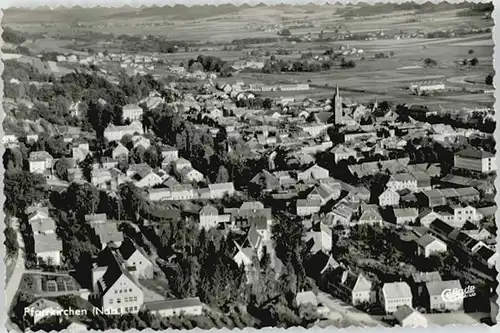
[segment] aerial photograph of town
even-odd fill
[[[409,327],[456,324],[494,326],[498,315],[495,181],[496,173],[492,20],[493,3],[400,3],[228,5],[5,8],[2,17],[4,187],[5,303],[7,332],[155,329],[282,328]]]

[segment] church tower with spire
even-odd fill
[[[342,99],[339,93],[339,88],[337,84],[336,88],[336,92],[333,100],[334,108],[334,121],[335,125],[339,125],[343,123],[343,112]]]

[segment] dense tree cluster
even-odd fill
[[[3,26],[2,38],[5,43],[9,43],[19,45],[17,44],[21,44],[26,40],[26,36],[20,32],[16,31],[11,28],[5,26],[4,28]]]
[[[323,70],[327,70],[333,67],[334,65],[333,61],[329,60],[325,61],[312,61],[305,59],[294,61],[287,60],[287,61],[281,59],[276,61],[267,61],[262,69],[262,73],[269,73],[292,72],[318,72]]]
[[[179,154],[192,162],[194,168],[198,170],[202,170],[211,182],[215,181],[221,165],[225,166],[229,174],[229,180],[234,182],[237,187],[245,184],[259,171],[258,167],[262,164],[248,163],[253,159],[253,155],[244,142],[239,139],[228,139],[227,134],[223,128],[219,128],[219,133],[214,139],[207,130],[198,129],[190,122],[183,119],[179,114],[174,112],[169,106],[164,106],[163,109],[148,111],[144,116],[144,125],[155,133],[162,141],[179,149]],[[228,152],[228,145],[232,146],[232,152]]]
[[[491,73],[487,75],[485,79],[485,84],[489,85],[493,85],[493,81],[494,75]]]
[[[212,56],[199,55],[196,59],[190,59],[188,63],[188,67],[198,66],[194,64],[199,64],[204,71],[209,72],[214,72],[218,73],[222,76],[229,76],[231,72],[231,65],[227,62],[218,57]]]
[[[42,175],[30,173],[29,171],[19,170],[9,170],[5,172],[4,183],[4,189],[5,199],[4,209],[8,212],[15,216],[20,216],[25,213],[26,208],[37,202],[41,201],[47,197],[45,186],[46,180]]]

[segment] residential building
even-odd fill
[[[171,200],[172,198],[172,194],[170,189],[168,188],[149,188],[151,189],[147,189],[148,197],[150,201],[160,201]]]
[[[363,209],[363,211],[360,218],[359,219],[359,224],[369,224],[373,225],[375,224],[382,225],[384,221],[376,205],[366,205]]]
[[[383,305],[384,309],[387,314],[391,314],[397,311],[398,307],[405,306],[412,307],[412,303],[413,297],[409,285],[405,282],[394,282],[390,283],[384,283],[381,292],[380,298]]]
[[[134,148],[142,147],[145,151],[146,150],[151,146],[151,142],[150,139],[146,138],[141,135],[136,135],[132,137],[132,141],[133,147]]]
[[[137,120],[128,125],[118,126],[111,124],[104,130],[104,136],[109,142],[121,140],[123,136],[128,135],[132,136],[136,134],[140,134],[140,135],[144,134],[143,126],[141,122]]]
[[[97,267],[93,270],[93,284],[96,289],[95,291],[101,302],[101,309],[110,313],[124,314],[129,313],[136,313],[140,311],[144,302],[144,295],[140,285],[137,280],[122,264],[118,262],[113,254],[106,256],[109,261],[104,265]],[[108,247],[105,251],[111,251]]]
[[[400,197],[399,193],[394,190],[390,188],[387,188],[379,197],[379,205],[383,207],[390,206],[397,206],[399,205]]]
[[[31,152],[29,158],[29,169],[30,173],[35,173],[44,174],[47,170],[51,170],[53,166],[53,158],[50,154],[45,151],[34,151],[36,152]]]
[[[204,179],[204,174],[195,169],[191,167],[185,167],[179,171],[179,175],[183,183],[195,183],[202,182]]]
[[[399,307],[393,315],[395,319],[396,319],[400,326],[405,327],[427,327],[428,323],[426,318],[419,312],[406,305],[404,305]]]
[[[191,200],[196,199],[198,198],[198,194],[196,190],[189,184],[178,184],[171,187],[171,196],[172,200]]]
[[[118,144],[112,151],[112,158],[116,160],[124,160],[128,161],[129,151],[127,148],[120,143],[118,143]]]
[[[123,107],[123,119],[133,121],[137,120],[141,120],[143,113],[143,109],[139,106],[135,104],[128,104],[124,106]]]
[[[333,153],[335,163],[337,164],[342,160],[348,160],[353,159],[357,161],[360,157],[360,153],[359,153],[354,149],[341,144],[336,147],[332,149],[331,150],[332,155]]]
[[[409,189],[409,190],[413,191],[417,190],[417,181],[416,179],[412,174],[408,173],[401,173],[397,174],[391,175],[389,180],[386,186],[391,189],[397,191],[405,189]]]
[[[226,183],[221,183],[209,184],[208,187],[210,191],[210,198],[213,199],[220,199],[224,197],[226,195],[230,196],[234,195],[235,191],[234,186],[232,182],[228,182]]]
[[[475,251],[475,255],[479,262],[484,265],[490,269],[494,269],[495,268],[500,256],[500,254],[487,246],[481,246]]]
[[[219,222],[219,214],[218,210],[214,206],[208,205],[206,205],[200,210],[199,215],[200,224],[200,228],[208,229],[212,228],[217,227],[217,226]]]
[[[124,263],[130,273],[138,279],[153,279],[153,263],[144,251],[128,237],[126,237],[116,252],[119,257]]]
[[[321,200],[317,199],[298,199],[296,203],[296,212],[298,216],[309,216],[319,212],[321,208]]]
[[[187,168],[192,168],[192,166],[191,162],[183,158],[178,158],[180,159],[175,160],[174,164],[174,168],[175,172],[179,173],[182,169]]]
[[[198,297],[193,298],[164,300],[145,302],[145,308],[152,314],[162,317],[181,316],[179,315],[197,316],[202,315],[203,305],[199,299]]]
[[[144,170],[145,172],[140,171],[136,173],[132,178],[135,182],[135,186],[142,188],[147,188],[162,184],[164,180],[158,174],[153,171],[150,171]]]
[[[420,299],[424,293],[426,287],[426,283],[432,281],[442,281],[441,276],[438,271],[433,271],[429,272],[416,272],[411,275],[410,284],[412,290],[412,294],[414,298],[420,300]]]
[[[482,150],[474,148],[467,148],[455,154],[454,159],[454,167],[484,173],[492,172],[497,170],[496,159],[495,155],[489,152]]]
[[[54,234],[56,229],[55,221],[52,218],[48,217],[46,218],[41,218],[31,219],[29,220],[29,224],[30,224],[34,235],[39,235],[43,234],[45,235],[50,234]]]
[[[44,298],[40,298],[32,303],[25,307],[25,309],[29,310],[27,315],[27,319],[35,325],[42,319],[54,316],[59,312],[65,309],[58,303],[54,301]]]
[[[426,296],[428,296],[428,302],[426,302],[426,307],[430,310],[434,310],[443,311],[447,310],[454,311],[458,311],[463,309],[463,298],[459,297],[455,299],[447,299],[443,297],[443,293],[448,290],[451,291],[458,290],[462,290],[462,286],[459,280],[449,280],[447,281],[430,281],[426,283]]]
[[[297,294],[295,299],[298,306],[305,305],[310,305],[314,307],[317,307],[319,303],[313,291],[305,291],[297,293]]]
[[[109,244],[113,244],[117,246],[120,246],[124,240],[123,233],[120,231],[118,229],[117,223],[112,221],[108,221],[104,222],[94,223],[90,225],[93,227],[94,231],[98,238],[102,249],[106,248]]]
[[[48,265],[58,266],[61,265],[61,260],[62,242],[55,233],[50,233],[46,234],[34,234],[34,249],[36,256],[39,260],[39,262],[42,262]]]
[[[92,170],[91,173],[91,184],[96,187],[103,188],[105,188],[107,185],[112,179],[112,175],[111,175],[110,171],[104,169],[100,169],[98,170]]]
[[[418,210],[415,208],[396,208],[394,209],[394,213],[396,220],[396,224],[400,225],[405,224],[410,224],[415,223],[416,220],[418,216]]]
[[[321,167],[316,164],[306,170],[297,174],[297,175],[298,180],[308,181],[309,180],[316,180],[329,177],[329,171],[326,169]]]
[[[341,192],[341,188],[340,183],[329,183],[331,184],[320,183],[319,185],[315,186],[313,190],[308,194],[307,199],[311,201],[316,200],[320,200],[322,206],[331,200],[335,200],[340,196]]]
[[[323,250],[319,250],[311,256],[306,259],[304,263],[304,267],[307,275],[311,277],[317,281],[320,281],[321,277],[328,271],[332,271],[340,267],[340,264],[335,260],[331,254],[326,254]]]
[[[362,274],[355,274],[354,272],[338,267],[335,271],[333,281],[329,281],[329,288],[333,288],[334,294],[336,294],[343,300],[353,305],[357,305],[365,303],[372,303],[373,299],[372,294],[372,283]]]
[[[425,234],[419,238],[416,242],[418,247],[418,255],[423,255],[427,258],[434,254],[440,253],[444,253],[447,251],[447,247],[446,243],[435,237],[429,234]]]
[[[170,163],[179,159],[178,153],[178,149],[174,147],[166,145],[161,147],[161,155],[163,159],[162,164],[162,168],[165,168],[164,164],[168,165]]]
[[[296,126],[299,127],[297,128],[308,134],[312,137],[317,137],[321,135],[326,133],[328,128],[332,126],[332,124],[321,124],[317,123],[319,124],[314,124],[300,125]]]

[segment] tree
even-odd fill
[[[17,232],[11,227],[6,227],[4,231],[5,239],[4,243],[6,247],[6,251],[9,256],[13,256],[16,255],[18,250],[19,246],[17,238]]]
[[[472,66],[476,66],[478,63],[479,62],[477,58],[474,58],[470,60],[470,65]]]
[[[279,33],[278,31],[278,35],[285,36],[291,36],[291,33],[289,29],[287,28],[283,28]]]
[[[263,102],[263,107],[266,109],[271,109],[272,107],[272,99],[268,98],[265,98]]]
[[[341,67],[344,68],[352,68],[356,67],[356,63],[352,60],[347,61],[343,58],[342,57],[341,63]]]
[[[68,169],[70,168],[70,164],[67,158],[62,158],[58,160],[54,166],[54,170],[57,177],[63,180],[68,181]]]
[[[80,184],[72,183],[67,189],[64,193],[64,199],[63,201],[66,207],[65,207],[68,212],[72,211],[81,216],[95,213],[99,202],[99,194],[96,188],[91,185],[87,183]]]
[[[489,85],[493,85],[493,74],[491,73],[487,75],[485,81],[486,84]]]
[[[229,182],[229,174],[227,170],[224,166],[221,165],[218,170],[217,178],[216,179],[216,183],[224,183]]]
[[[437,66],[437,61],[431,58],[428,58],[424,59],[424,65],[427,67],[433,67]]]
[[[27,171],[16,171],[9,171],[5,173],[4,184],[4,193],[6,198],[5,203],[5,209],[13,214],[13,215],[18,216],[25,211],[26,208],[46,197],[45,187],[46,183],[46,179],[41,175],[31,173]]]
[[[14,147],[10,148],[7,148],[4,153],[3,158],[3,163],[5,170],[21,170],[23,167],[23,157],[21,152],[18,148]]]
[[[473,49],[469,49],[468,52],[469,56],[470,55],[474,53],[474,50]]]

